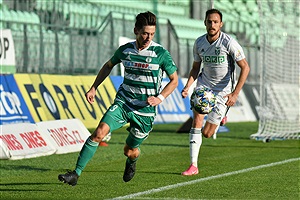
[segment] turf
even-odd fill
[[[185,177],[179,174],[189,166],[189,146],[187,133],[175,133],[180,124],[167,124],[155,125],[152,133],[140,148],[142,152],[137,164],[136,176],[128,183],[123,182],[122,177],[125,164],[125,158],[123,154],[123,146],[127,134],[125,128],[114,132],[108,147],[99,147],[95,155],[82,174],[77,185],[73,187],[59,182],[57,178],[58,174],[74,168],[78,153],[74,153],[59,155],[54,155],[22,160],[0,160],[1,179],[0,184],[0,199],[57,199],[111,199],[117,197],[123,198],[127,195],[134,199],[271,199],[283,199],[294,200],[299,199],[300,161],[300,145],[299,140],[272,141],[266,144],[260,141],[250,140],[249,136],[257,131],[258,122],[244,122],[242,123],[227,123],[230,132],[218,134],[217,139],[204,139],[199,158],[200,175]],[[254,168],[255,167],[284,161],[293,158],[299,158],[295,161],[261,168]],[[145,194],[132,195],[143,191]],[[159,187],[161,190],[152,190]],[[242,172],[235,174],[231,172]]]

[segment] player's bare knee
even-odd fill
[[[203,130],[202,131],[202,135],[206,138],[210,138],[214,133],[214,131],[208,130],[209,131]]]
[[[96,142],[101,142],[102,140],[106,135],[103,131],[100,130],[102,129],[96,129],[93,133],[91,137],[92,140]]]
[[[109,133],[109,126],[105,123],[103,122],[102,121],[94,131],[91,136],[91,139],[96,142],[101,142],[105,136]]]

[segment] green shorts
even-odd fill
[[[101,120],[101,122],[107,123],[110,128],[110,132],[112,132],[122,127],[128,123],[129,123],[129,127],[126,129],[130,132],[126,140],[126,144],[132,148],[136,148],[140,146],[140,145],[148,136],[151,131],[153,126],[154,118],[153,116],[149,117],[150,116],[143,116],[136,114],[125,105],[121,102],[115,101],[109,108],[106,112]]]

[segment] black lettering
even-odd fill
[[[63,96],[63,99],[59,99],[62,106],[65,112],[65,113],[69,119],[75,118],[71,111],[70,110],[68,106],[68,103],[65,96],[62,91],[58,86],[54,85],[53,86],[58,98],[59,98],[59,94]]]
[[[39,99],[34,99],[31,94],[32,93],[36,93],[35,89],[34,89],[33,85],[26,84],[24,85],[27,92],[31,101],[39,119],[39,121],[42,121],[42,119],[38,111],[38,108],[42,106],[40,104],[38,100]]]
[[[4,38],[4,45],[3,43],[4,49],[4,60],[6,57],[6,52],[9,48],[9,40],[6,38]]]
[[[55,119],[59,119],[61,118],[60,115],[59,111],[55,102],[52,96],[49,91],[45,86],[44,84],[40,84],[39,87],[40,92],[43,98],[44,102],[48,109],[48,110]]]
[[[107,89],[104,84],[102,89],[101,87],[102,90],[103,88],[103,92],[100,92],[103,94],[105,92],[107,97],[109,98],[110,103],[111,104],[107,106],[105,104],[102,98],[98,98],[96,94],[95,98],[96,102],[97,102],[102,113],[106,112],[106,111],[108,108],[113,102],[113,98],[110,93],[108,89]],[[100,90],[97,90],[98,96],[101,97],[101,95],[99,91]]]
[[[83,85],[81,85],[81,90],[83,91],[80,91],[80,90],[77,85],[76,88],[79,94],[82,99],[85,106],[88,111],[93,118],[96,119],[96,115],[95,111],[94,106],[88,103],[85,98],[85,90]]]
[[[82,118],[82,119],[86,119],[85,118],[80,108],[76,99],[75,99],[73,90],[70,85],[65,85],[65,87],[68,93],[71,94],[72,97],[76,105],[76,106],[78,109]]]

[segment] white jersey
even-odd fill
[[[223,92],[227,94],[231,93],[232,87],[231,75],[234,69],[234,63],[241,60],[245,58],[245,55],[242,48],[234,38],[225,33],[221,32],[220,37],[215,41],[211,45],[207,39],[207,34],[203,35],[196,39],[193,50],[194,58],[194,62],[202,62],[202,68],[201,72],[198,77],[197,82],[197,86],[204,85],[212,89],[215,93]]]

